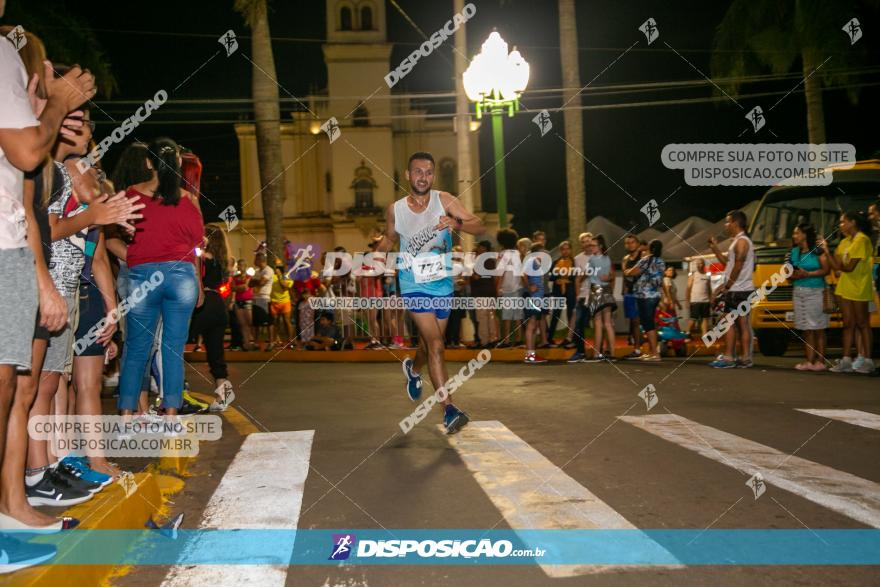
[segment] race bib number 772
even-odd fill
[[[426,283],[435,281],[446,277],[443,255],[430,255],[420,256],[413,260],[413,273],[416,283]]]

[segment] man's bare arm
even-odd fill
[[[485,227],[481,219],[468,211],[458,198],[446,192],[440,192],[440,198],[447,215],[449,222],[441,219],[441,224],[448,224],[450,229],[460,232],[464,232],[474,235],[479,235],[485,233]]]
[[[392,203],[387,207],[385,216],[386,218],[386,224],[384,233],[377,241],[377,252],[387,253],[391,251],[398,240],[399,236],[396,232],[395,227],[394,204]]]
[[[0,145],[11,164],[22,171],[32,171],[42,162],[57,139],[59,130],[69,132],[62,128],[62,124],[73,126],[81,126],[83,121],[67,119],[68,114],[80,105],[92,98],[96,91],[94,77],[91,73],[75,65],[63,77],[55,78],[51,62],[44,61],[46,87],[49,97],[39,116],[39,125],[17,129],[0,129]]]
[[[728,257],[727,254],[721,251],[718,246],[715,237],[710,237],[708,241],[710,248],[715,255],[719,262],[726,265],[728,261]]]

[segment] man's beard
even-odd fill
[[[431,185],[430,184],[426,187],[424,191],[419,191],[415,184],[411,184],[411,193],[415,194],[416,195],[425,195],[429,193],[431,189]]]

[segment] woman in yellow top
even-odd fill
[[[276,334],[281,335],[283,329],[284,333],[281,344],[281,349],[293,342],[291,322],[291,301],[290,292],[294,281],[284,274],[281,266],[276,266],[272,281],[272,286],[270,294],[270,307],[273,323],[270,327],[270,339],[272,343],[267,350],[273,350],[276,342]]]
[[[870,325],[869,304],[873,299],[874,293],[872,274],[873,256],[870,224],[864,215],[859,212],[844,212],[840,218],[839,229],[844,237],[833,255],[829,253],[828,244],[823,238],[818,242],[827,255],[832,269],[841,273],[835,292],[839,298],[843,317],[843,356],[831,370],[833,372],[855,372],[867,374],[873,373],[875,368],[870,354],[872,347],[872,334]],[[855,361],[851,360],[850,355],[854,337],[858,354]]]

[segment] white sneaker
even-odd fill
[[[865,357],[858,355],[854,361],[852,363],[852,367],[853,371],[857,371],[861,368],[865,361]]]
[[[236,397],[231,383],[227,381],[215,391],[217,397],[209,407],[209,412],[223,412],[229,407]]]
[[[873,360],[869,358],[861,358],[863,359],[860,365],[853,364],[853,371],[862,374],[871,374],[875,371],[875,366]]]
[[[835,365],[830,368],[830,371],[836,373],[848,373],[853,371],[853,365],[851,357],[846,356],[836,362]]]
[[[161,425],[164,421],[163,416],[158,413],[155,408],[151,406],[147,411],[142,414],[135,416],[134,421],[147,425],[152,424],[157,424]]]
[[[186,426],[180,418],[179,416],[169,416],[165,418],[162,431],[165,438],[176,438],[182,436],[186,433]]]

